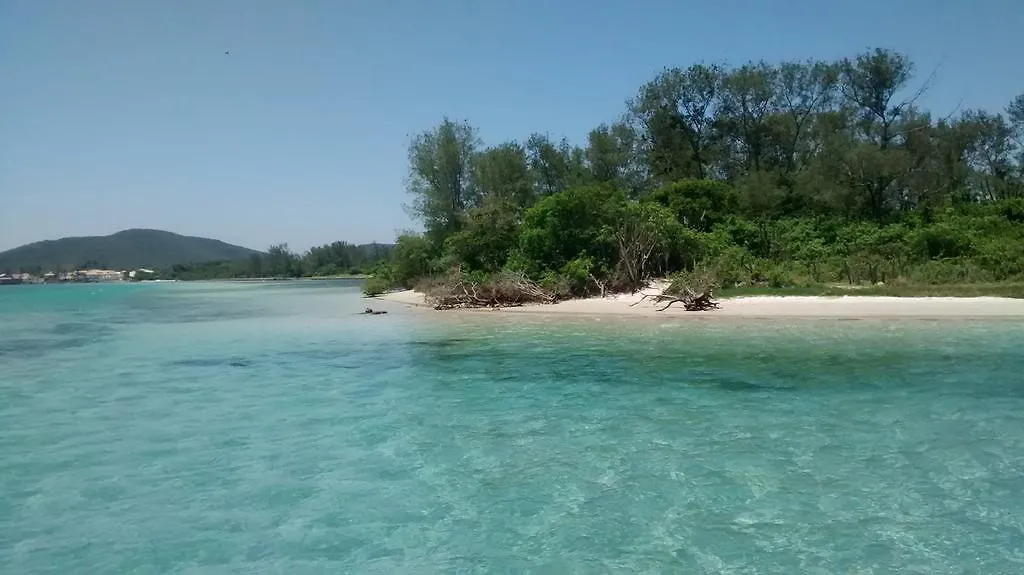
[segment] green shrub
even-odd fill
[[[548,271],[542,275],[538,284],[542,288],[553,294],[557,300],[571,299],[574,295],[573,290],[570,282],[564,275],[553,271]]]
[[[380,276],[373,276],[364,280],[362,288],[365,295],[371,297],[380,295],[385,293],[392,289],[392,285],[388,278]]]
[[[430,274],[433,262],[437,252],[434,245],[425,237],[417,235],[406,234],[398,237],[392,256],[390,277],[392,284],[396,287],[411,288],[417,279]]]
[[[591,256],[598,265],[614,266],[617,249],[613,232],[627,203],[626,197],[623,192],[602,186],[586,186],[569,189],[542,199],[525,212],[519,240],[519,250],[524,258],[533,264],[538,273],[543,270],[560,270],[573,259],[581,255]]]
[[[1024,241],[1006,241],[1006,239],[993,239],[979,246],[977,255],[974,259],[983,269],[992,274],[993,278],[998,281],[1020,278],[1024,277]]]
[[[940,223],[922,228],[915,234],[914,243],[917,252],[930,259],[958,258],[972,255],[973,251],[972,231],[945,223]]]
[[[707,231],[726,218],[736,205],[736,193],[728,183],[715,180],[700,180],[688,179],[674,182],[656,190],[647,196],[647,200],[659,203],[672,211],[680,223],[692,229],[703,231]]]
[[[912,271],[909,278],[912,283],[925,284],[956,284],[989,282],[993,280],[993,275],[980,267],[973,261],[962,259],[949,259],[945,260],[934,260],[926,262]]]
[[[1000,207],[1003,217],[1007,220],[1014,223],[1024,223],[1024,198],[1014,198],[1014,199],[1003,201]]]
[[[568,285],[570,293],[577,296],[581,296],[588,295],[592,283],[591,278],[591,272],[594,266],[594,262],[592,258],[584,256],[579,256],[566,264],[562,269],[560,274]]]

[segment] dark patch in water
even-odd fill
[[[295,351],[286,351],[276,354],[280,357],[290,361],[300,360],[304,363],[315,363],[327,368],[351,370],[364,368],[378,361],[387,361],[387,349],[383,350],[385,355],[375,355],[371,353],[361,353],[365,351],[376,350],[378,346],[368,345],[362,346],[350,343],[343,345],[339,343],[337,348],[332,347],[324,349],[318,349]],[[344,363],[340,361],[354,355],[358,356],[363,359],[361,363]]]
[[[280,311],[269,308],[264,309],[251,304],[230,300],[205,301],[193,298],[184,298],[171,294],[159,294],[150,293],[127,299],[123,311],[109,321],[118,324],[137,324],[146,323],[167,324],[200,323],[278,315]],[[181,305],[184,300],[188,305]]]
[[[470,340],[467,338],[448,338],[450,339],[436,340],[432,341],[418,340],[410,342],[410,345],[424,347],[440,349],[443,348],[448,348]]]
[[[225,358],[192,358],[170,361],[168,365],[174,367],[221,367],[225,366],[236,367],[247,367],[252,364],[248,359],[235,357],[229,357]]]
[[[38,358],[53,352],[87,346],[109,338],[115,332],[110,326],[80,322],[66,322],[43,327],[40,331],[34,332],[42,335],[37,337],[0,338],[0,357]]]
[[[266,312],[243,310],[204,309],[191,309],[186,311],[176,310],[172,313],[163,313],[164,310],[149,311],[136,310],[114,320],[115,323],[128,324],[148,323],[167,324],[201,323],[260,317],[273,314],[273,312]]]
[[[281,352],[279,356],[290,358],[298,358],[317,361],[333,360],[338,358],[341,354],[337,349],[316,349],[314,350],[290,351]]]
[[[771,391],[792,391],[796,388],[788,386],[762,385],[740,380],[722,380],[717,383],[717,387],[724,390],[740,392]]]
[[[114,330],[108,326],[99,324],[83,322],[62,322],[50,326],[49,332],[55,335],[61,336],[70,335],[75,336],[92,335],[97,336],[109,334]]]
[[[20,338],[16,339],[8,339],[0,341],[0,357],[10,356],[37,357],[45,354],[46,351],[55,348],[54,342],[43,339],[31,338]]]

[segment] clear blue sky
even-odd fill
[[[580,142],[591,127],[617,118],[640,85],[666,66],[685,66],[701,60],[737,64],[753,59],[837,59],[877,45],[906,52],[918,67],[921,81],[938,66],[938,75],[923,104],[942,115],[958,106],[1001,110],[1024,86],[1021,74],[1024,1],[1001,0],[719,1],[469,0],[98,0],[92,1],[0,0],[0,250],[40,239],[109,233],[129,227],[148,227],[211,237],[260,249],[284,240],[297,249],[336,240],[391,241],[396,231],[414,226],[401,208],[409,135],[431,128],[446,114],[473,122],[487,143],[528,136],[534,130]]]

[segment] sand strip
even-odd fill
[[[721,309],[707,312],[686,312],[679,304],[661,312],[656,310],[664,304],[655,305],[648,300],[638,304],[645,293],[659,293],[660,285],[639,293],[565,301],[551,305],[530,305],[502,309],[494,313],[559,315],[563,314],[653,317],[684,316],[768,318],[821,318],[840,317],[844,318],[903,317],[912,318],[1024,318],[1024,299],[989,297],[964,298],[944,297],[912,297],[846,296],[839,297],[775,296],[755,296],[720,300]],[[429,310],[422,294],[411,291],[401,291],[378,296],[382,300]],[[476,313],[489,310],[455,310],[444,313]]]

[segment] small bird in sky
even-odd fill
[[[224,54],[226,55],[230,55],[230,51],[225,51]]]

